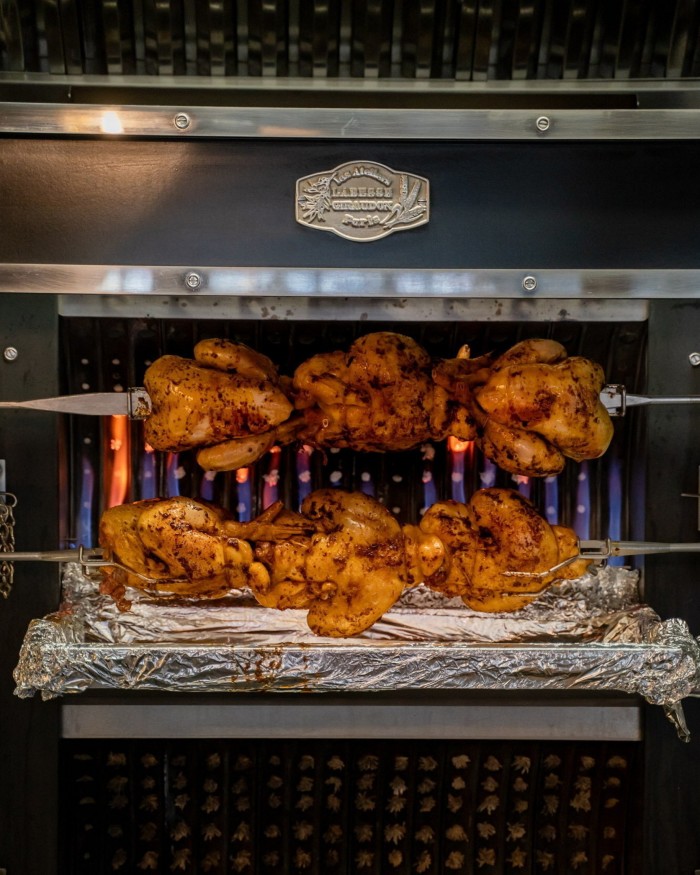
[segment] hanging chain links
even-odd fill
[[[0,492],[0,596],[7,598],[11,590],[14,576],[14,563],[1,560],[2,552],[13,552],[15,548],[15,534],[14,530],[15,522],[14,509],[18,501],[14,494],[7,492]]]

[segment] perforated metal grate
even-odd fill
[[[113,741],[64,742],[63,823],[67,870],[77,875],[120,872],[251,873],[325,873],[329,875],[391,873],[522,875],[526,873],[618,874],[635,870],[633,834],[637,820],[638,746],[627,743],[468,742],[218,741]]]
[[[699,4],[693,0],[626,2],[491,0],[405,0],[343,0],[333,4],[323,0],[206,0],[197,3],[186,0],[101,0],[97,2],[74,0],[27,2],[5,0],[0,6],[0,66],[1,70],[66,74],[312,77],[338,77],[481,80],[586,78],[693,77],[700,73]]]

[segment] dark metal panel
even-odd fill
[[[316,267],[453,268],[700,268],[697,234],[700,174],[695,144],[598,144],[376,143],[260,141],[135,142],[6,139],[3,143],[0,260],[10,262]],[[293,209],[295,179],[355,159],[372,160],[429,177],[433,202],[430,224],[362,246],[295,223]]]
[[[645,850],[644,856],[645,872],[651,875],[668,872],[691,873],[700,866],[700,834],[696,828],[700,817],[700,759],[697,748],[700,731],[700,701],[685,700],[686,719],[694,739],[689,746],[677,743],[671,729],[657,709],[647,709],[646,723]],[[696,501],[680,497],[681,492],[696,493],[698,484],[700,412],[692,407],[676,407],[647,409],[648,443],[647,461],[649,496],[646,504],[647,538],[656,540],[671,536],[676,540],[694,541],[698,539]],[[700,302],[654,302],[650,312],[649,339],[649,392],[655,394],[670,391],[681,394],[700,394],[700,369],[691,367],[688,354],[698,350],[700,338]],[[645,597],[663,617],[683,617],[695,635],[700,634],[700,565],[691,557],[679,555],[646,560]]]
[[[59,729],[57,706],[34,699],[21,701],[14,697],[12,672],[28,621],[58,608],[58,575],[55,568],[28,566],[16,569],[14,588],[7,601],[0,602],[0,712],[2,716],[2,742],[0,746],[0,810],[4,827],[0,832],[0,867],[25,875],[49,875],[56,872],[57,749]],[[0,416],[0,458],[6,459],[8,488],[17,494],[17,550],[55,547],[57,543],[57,434],[55,418],[14,412]],[[11,344],[20,352],[15,362],[7,362],[0,356],[0,397],[14,399],[26,399],[55,393],[58,389],[56,299],[49,296],[38,302],[19,295],[0,295],[0,350]]]

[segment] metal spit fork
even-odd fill
[[[125,415],[134,420],[146,419],[153,412],[151,399],[145,388],[133,387],[124,392],[91,393],[25,401],[0,401],[0,409],[28,409],[91,415]],[[611,417],[620,417],[625,415],[627,408],[637,406],[687,404],[700,403],[700,395],[690,396],[653,396],[629,394],[623,384],[606,384],[600,394],[600,399]]]
[[[507,571],[501,572],[506,576],[542,579],[557,572],[580,560],[588,560],[598,566],[604,565],[610,557],[675,553],[700,552],[700,542],[686,543],[647,542],[637,541],[614,541],[608,538],[603,540],[580,540],[578,546],[578,553],[545,570],[537,571]],[[186,583],[188,578],[152,578],[135,571],[116,560],[109,551],[101,548],[87,548],[82,545],[74,549],[48,551],[0,552],[0,560],[5,562],[24,561],[55,562],[76,562],[88,573],[92,570],[107,567],[114,567],[138,578],[146,584],[157,586],[170,583]]]

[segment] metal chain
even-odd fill
[[[15,547],[15,536],[14,527],[15,523],[14,508],[18,501],[14,494],[7,492],[0,492],[0,558],[3,552],[13,552]],[[0,596],[7,598],[11,590],[14,573],[14,563],[6,561],[0,561]]]

